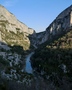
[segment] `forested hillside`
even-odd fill
[[[51,80],[53,81],[55,85],[58,85],[65,84],[65,80],[66,81],[69,83],[71,82],[72,84],[72,30],[71,30],[65,34],[57,39],[55,41],[54,39],[51,41],[50,42],[46,42],[44,46],[44,44],[38,48],[35,52],[35,53],[32,58],[32,65],[35,70],[42,76],[46,79]]]

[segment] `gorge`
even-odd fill
[[[36,33],[35,30],[34,30],[18,20],[16,18],[13,14],[6,10],[4,6],[0,5],[0,89],[3,90],[71,90],[72,88],[72,5],[70,6],[59,14],[53,22],[48,26],[44,32]]]

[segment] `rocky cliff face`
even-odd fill
[[[56,18],[46,29],[46,31],[38,33],[34,33],[36,32],[31,28],[30,28],[18,20],[17,20],[15,16],[9,12],[2,6],[0,4],[0,89],[3,90],[7,87],[11,89],[5,89],[8,90],[13,89],[13,90],[17,89],[26,90],[46,90],[44,89],[54,90],[59,89],[57,90],[72,90],[72,82],[71,78],[72,74],[72,53],[72,31],[68,32],[66,35],[51,43],[42,48],[38,48],[32,58],[32,65],[35,69],[35,71],[37,71],[45,78],[49,81],[49,79],[53,80],[52,82],[50,81],[49,83],[45,82],[42,78],[36,75],[34,76],[25,72],[23,69],[24,67],[25,69],[25,57],[27,54],[25,51],[30,49],[31,46],[35,46],[33,47],[37,48],[37,46],[45,42],[50,40],[55,37],[58,36],[64,32],[66,32],[72,29],[72,6],[69,7],[60,14]],[[54,85],[55,83],[57,86],[57,87]],[[60,85],[60,89],[59,87]],[[20,87],[17,87],[18,86]],[[69,87],[66,87],[67,86]],[[71,86],[71,89],[70,88]]]
[[[0,41],[2,41],[10,45],[19,45],[24,47],[22,48],[26,49],[24,50],[29,49],[30,45],[30,41],[28,37],[30,35],[35,33],[35,31],[31,28],[30,28],[18,20],[16,18],[13,14],[8,11],[2,6],[0,4]]]
[[[23,70],[25,67],[25,56],[29,53],[25,51],[27,50],[30,50],[30,47],[34,45],[32,44],[31,43],[29,37],[31,35],[33,35],[34,37],[35,31],[31,28],[30,28],[18,20],[16,18],[13,14],[8,11],[2,6],[0,5],[0,90],[2,90],[1,88],[4,88],[4,81],[2,80],[15,80],[20,83],[27,83],[31,81],[30,77],[32,76],[28,74]],[[3,82],[3,86],[2,84]]]
[[[29,29],[28,26],[27,26],[18,20],[17,19],[13,14],[8,11],[2,6],[0,4],[0,22],[6,22],[6,28],[8,31],[12,31],[16,33],[17,33],[17,29],[20,29],[22,31],[20,32],[25,32],[29,34],[33,34],[34,30],[33,29]]]
[[[57,89],[55,90],[70,90],[72,89],[71,85],[72,87],[72,72],[71,74],[72,70],[72,6],[71,6],[65,10],[60,14],[58,16],[50,25],[50,26],[46,28],[46,31],[36,34],[37,39],[37,43],[38,45],[41,44],[35,51],[35,52],[31,58],[31,63],[34,70],[40,74],[38,75],[41,75],[45,80],[50,81],[52,81],[50,82],[54,84],[52,85],[56,85],[54,86],[56,87],[51,90]],[[48,90],[48,88],[46,89]]]
[[[19,45],[21,44],[26,51],[27,48],[28,50],[30,46],[31,48],[31,45],[36,48],[37,46],[38,45],[39,45],[47,41],[48,39],[49,41],[52,37],[57,36],[60,34],[64,33],[62,32],[67,32],[68,29],[69,31],[72,27],[72,5],[59,14],[53,22],[48,26],[44,32],[36,33],[35,30],[34,30],[31,28],[30,28],[18,20],[16,18],[13,14],[8,11],[2,6],[0,4],[0,41],[3,41],[7,43],[7,44],[14,45],[16,44]],[[28,38],[29,37],[31,38]],[[24,42],[26,43],[23,43]]]
[[[66,32],[72,28],[72,5],[66,9],[58,15],[54,21],[47,27],[45,31],[38,34],[37,33],[36,39],[37,37],[37,42],[36,43],[37,45],[40,44],[44,43],[45,41],[50,40],[54,35],[54,37],[58,35],[64,33],[62,32]]]

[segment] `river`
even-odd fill
[[[30,53],[30,54],[26,56],[25,60],[26,60],[25,72],[30,73],[32,73],[33,72],[30,60],[31,56],[35,53],[33,52]]]

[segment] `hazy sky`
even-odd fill
[[[26,24],[28,26],[32,28],[38,32],[45,30],[47,26],[49,26],[50,23],[56,18],[59,13],[72,4],[72,0],[0,0],[0,4],[4,6],[18,18],[16,19],[18,19],[22,22]]]

